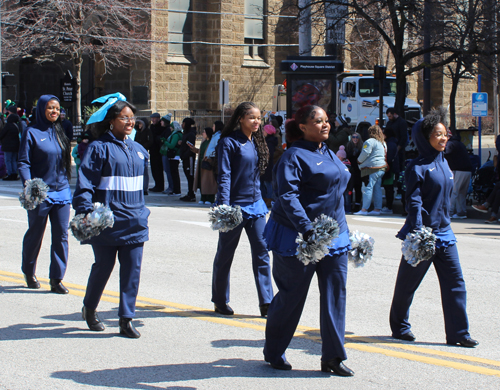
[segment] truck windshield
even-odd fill
[[[359,97],[379,97],[379,80],[371,78],[359,78]],[[396,80],[384,80],[384,85],[383,96],[396,96]]]

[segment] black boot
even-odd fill
[[[54,292],[60,294],[68,294],[69,292],[67,288],[63,285],[61,279],[50,279],[50,282],[51,292]]]
[[[32,276],[26,275],[25,276],[25,280],[27,284],[27,287],[31,289],[38,289],[40,288],[40,284],[37,279],[35,275],[30,275]]]
[[[130,318],[124,318],[120,317],[119,322],[120,334],[125,336],[129,338],[138,338],[142,335],[137,331],[132,323],[132,319]]]
[[[96,310],[89,309],[84,306],[82,309],[82,318],[86,321],[88,326],[90,330],[95,331],[104,331],[105,327],[103,323],[98,318]]]
[[[260,306],[261,317],[267,317],[267,315],[270,304],[264,304]]]
[[[333,373],[340,376],[353,376],[354,372],[346,366],[345,366],[340,358],[336,358],[330,360],[326,362],[322,361],[321,364],[321,371],[324,372]]]
[[[224,315],[234,315],[234,312],[232,308],[227,304],[222,305],[214,304],[214,311],[217,313]]]

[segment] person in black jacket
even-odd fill
[[[180,158],[182,161],[184,172],[188,182],[188,194],[179,199],[186,202],[196,202],[196,196],[193,190],[194,178],[195,162],[196,154],[191,151],[190,145],[194,147],[196,140],[196,132],[195,121],[191,118],[184,118],[182,123],[183,133],[182,142],[180,148]]]
[[[398,142],[397,150],[398,152],[399,167],[399,171],[403,170],[406,158],[405,153],[405,149],[408,143],[408,125],[406,121],[401,117],[399,115],[395,108],[388,108],[386,112],[387,116],[389,120],[384,128],[388,129],[392,129]]]
[[[345,149],[347,158],[349,161],[351,166],[350,170],[351,176],[351,185],[354,190],[355,199],[354,206],[350,208],[352,212],[356,212],[361,209],[362,195],[362,185],[361,174],[359,166],[357,162],[362,149],[363,143],[364,142],[359,132],[355,132],[351,135],[351,139],[348,143]],[[351,203],[352,205],[352,198]]]
[[[335,126],[330,133],[328,138],[325,142],[331,151],[335,154],[339,149],[341,145],[345,147],[349,141],[350,129],[349,124],[351,119],[343,116],[344,115],[340,115],[336,117],[334,122]]]
[[[135,126],[136,134],[134,140],[140,144],[148,151],[152,147],[153,143],[153,136],[151,131],[147,125],[145,118],[143,119],[137,119]]]
[[[134,140],[140,144],[149,152],[149,151],[153,144],[153,135],[147,124],[145,117],[144,119],[137,119],[134,127],[136,131],[135,138]],[[149,181],[149,173],[147,168],[144,173],[144,179],[145,183],[144,188],[144,195],[148,195]]]
[[[2,146],[2,150],[4,153],[6,167],[8,176],[3,179],[7,181],[18,180],[17,169],[18,152],[20,145],[20,132],[19,115],[11,113],[8,117],[6,125],[3,128],[0,133],[0,142]]]
[[[393,214],[394,188],[394,180],[399,177],[400,170],[399,167],[398,141],[392,128],[386,128],[384,131],[386,146],[386,159],[388,166],[388,168],[382,179],[382,185],[385,191],[386,199],[386,206],[381,209],[381,214]]]
[[[272,206],[273,197],[272,180],[272,175],[274,164],[274,153],[278,144],[278,139],[276,136],[276,128],[271,124],[266,124],[264,128],[265,141],[269,151],[269,162],[265,172],[260,178],[261,186],[260,186],[263,199],[270,210]]]
[[[165,189],[164,186],[164,178],[162,156],[160,153],[160,149],[162,144],[161,140],[164,129],[159,122],[161,117],[159,113],[155,113],[151,115],[151,122],[150,129],[153,135],[153,143],[150,149],[150,162],[152,175],[155,182],[154,187],[149,189],[149,191],[154,192],[161,192]]]
[[[62,126],[65,133],[69,140],[70,141],[72,141],[74,132],[73,129],[73,124],[66,117],[66,111],[63,109],[61,109],[61,126]]]
[[[465,145],[461,142],[460,135],[456,135],[449,138],[444,154],[445,157],[453,173],[454,184],[451,199],[451,204],[450,213],[452,219],[466,219],[466,197],[472,173],[472,165]]]

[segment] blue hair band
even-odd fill
[[[113,93],[115,94],[110,94],[96,99],[91,102],[94,103],[106,103],[90,117],[86,124],[88,125],[94,123],[100,122],[104,120],[110,107],[114,105],[118,101],[126,101],[126,97],[120,93]]]

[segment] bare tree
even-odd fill
[[[102,63],[105,73],[113,68],[127,65],[130,58],[150,58],[150,6],[148,1],[140,0],[24,0],[11,1],[1,0],[0,5],[2,9],[2,56],[5,60],[30,57],[39,62],[54,61],[56,55],[67,56],[73,62],[73,73],[76,79],[77,93],[77,118],[81,119],[81,70],[84,56],[88,56],[97,62]]]
[[[341,17],[358,29],[357,33],[360,39],[369,41],[369,46],[375,49],[380,46],[380,41],[375,39],[374,33],[378,34],[390,54],[393,64],[392,68],[396,75],[397,85],[406,86],[406,77],[422,69],[440,68],[454,61],[460,56],[481,55],[491,55],[494,51],[488,46],[484,36],[476,35],[476,45],[469,44],[472,31],[481,31],[488,20],[488,5],[484,0],[311,0],[306,7],[300,7],[298,1],[294,0],[294,4],[289,9],[296,9],[300,21],[300,14],[308,8],[312,11],[313,24],[325,17],[325,8],[335,5],[348,9]],[[397,89],[396,100],[396,109],[402,112],[405,104],[406,87]],[[367,42],[359,42],[358,47],[367,46]],[[349,42],[352,50],[361,51],[351,45],[355,42]],[[324,40],[319,39],[314,43],[321,44]],[[373,57],[366,57],[366,61],[373,61]],[[428,59],[432,53],[432,62]],[[358,23],[361,18],[364,23]],[[458,12],[461,8],[465,12]]]

